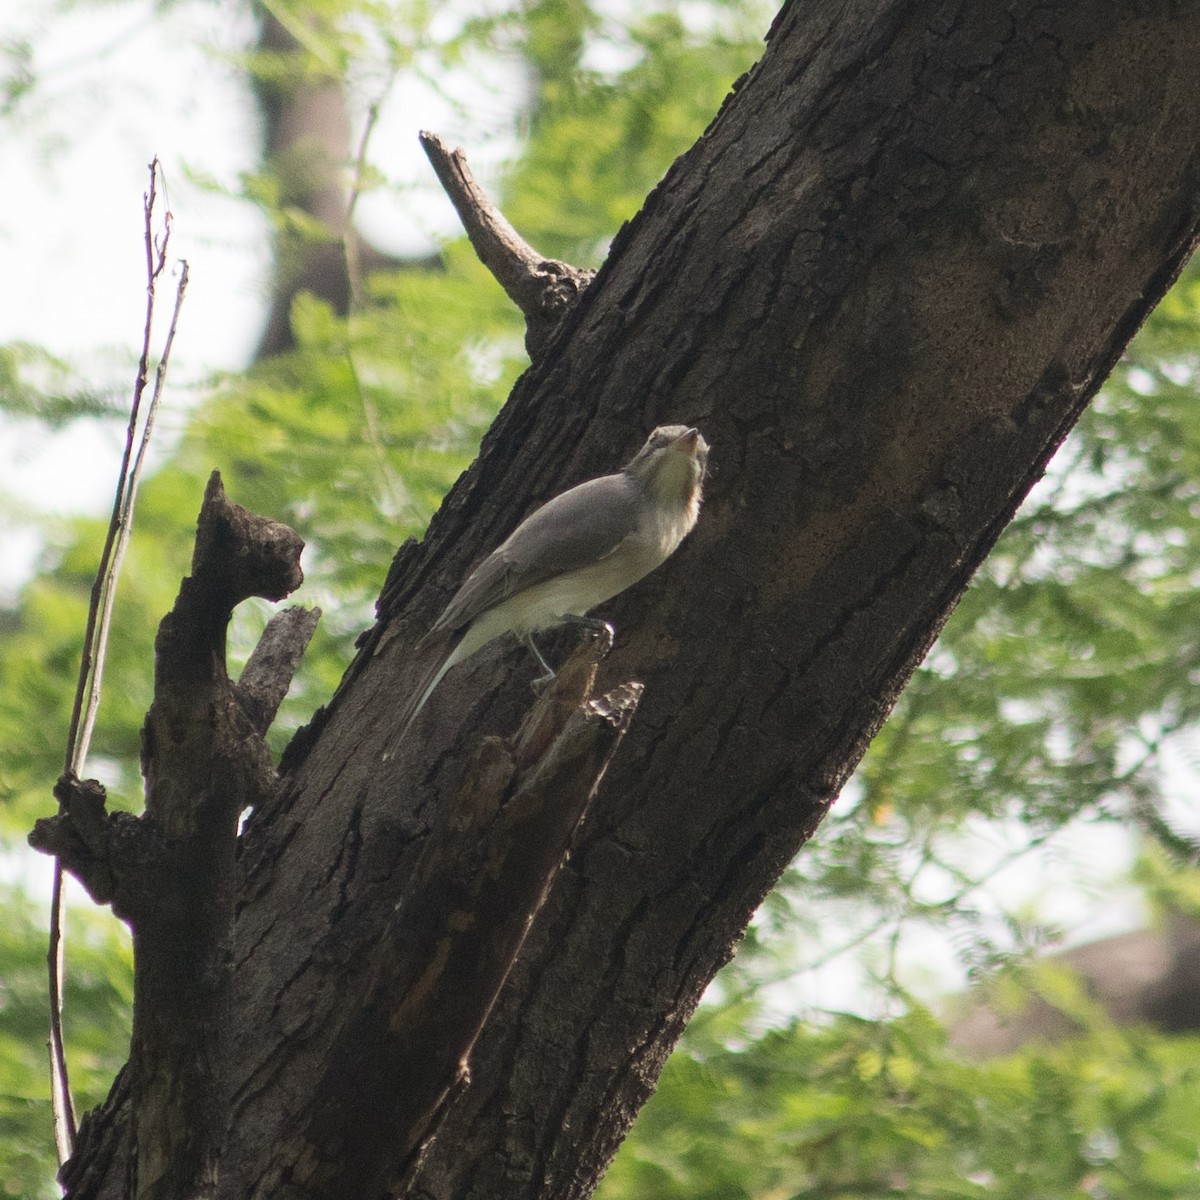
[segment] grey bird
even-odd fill
[[[564,623],[580,624],[593,629],[612,628],[585,616],[590,610],[634,584],[665,561],[697,523],[709,446],[695,428],[674,425],[657,427],[633,459],[617,473],[596,478],[569,489],[536,510],[469,575],[417,648],[419,653],[437,648],[438,654],[401,713],[399,743],[447,671],[497,637],[511,632],[529,647],[545,673],[540,683],[554,676],[531,637],[534,632]]]

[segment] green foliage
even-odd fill
[[[124,413],[124,406],[115,395],[89,388],[69,365],[38,347],[24,342],[0,346],[0,411],[12,416],[34,418],[50,429],[56,429],[79,417],[112,417]]]
[[[0,898],[5,918],[0,927],[0,1197],[50,1197],[58,1194],[52,1183],[53,1123],[48,1091],[45,904],[33,901],[17,888],[0,884]],[[79,1111],[85,1111],[101,1102],[127,1053],[132,997],[132,959],[127,937],[110,917],[80,908],[72,917],[71,962],[63,1008],[70,1018],[72,1085]]]
[[[701,30],[688,25],[698,10],[669,4],[643,11],[621,30],[601,26],[587,51],[585,15],[599,25],[598,15],[569,4],[551,1],[533,7],[525,44],[537,74],[539,102],[529,121],[529,148],[510,171],[504,208],[515,225],[543,252],[581,264],[600,262],[613,231],[636,213],[671,161],[691,146],[720,106],[734,80],[755,61],[772,11],[764,5],[712,6],[704,11]],[[573,45],[563,46],[561,10],[571,9],[580,28]],[[562,63],[591,59],[602,65],[564,73]],[[623,64],[619,70],[605,68],[613,60]]]
[[[604,1200],[759,1200],[802,1196],[857,1200],[867,1197],[1007,1198],[1011,1200],[1079,1200],[1083,1197],[1135,1196],[1142,1200],[1171,1200],[1196,1194],[1194,1113],[1200,1101],[1200,1038],[1165,1039],[1142,1031],[1120,1032],[1101,1023],[1070,1043],[1031,1047],[1002,1061],[968,1062],[948,1048],[941,1024],[915,1004],[904,1016],[885,1022],[840,1015],[820,1027],[793,1023],[735,1051],[707,1038],[703,1010],[689,1030],[685,1049],[675,1054],[598,1194]]]
[[[5,37],[0,40],[0,114],[7,115],[17,106],[34,85],[33,58],[33,47],[29,39],[21,37]]]

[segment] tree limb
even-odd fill
[[[398,557],[382,618],[396,634],[383,654],[370,636],[324,715],[300,744],[269,820],[249,826],[235,933],[235,1028],[221,1196],[273,1196],[266,1173],[312,1146],[314,1103],[339,1077],[359,1084],[358,1109],[395,1104],[396,1079],[333,1064],[378,978],[380,951],[437,828],[462,792],[471,750],[523,706],[525,674],[508,645],[489,647],[446,677],[437,697],[443,716],[392,756],[395,712],[421,665],[412,648],[454,583],[539,500],[623,460],[656,422],[688,420],[712,442],[714,470],[699,528],[668,565],[611,604],[622,639],[605,670],[647,681],[634,736],[624,741],[471,1051],[472,1084],[448,1112],[407,1193],[456,1200],[581,1200],[590,1193],[705,988],[771,885],[820,821],[994,540],[1190,250],[1198,230],[1200,92],[1190,83],[1200,29],[1179,6],[1130,6],[1118,0],[1022,0],[1003,9],[919,0],[856,0],[840,6],[785,5],[762,61],[620,235],[577,316],[521,381],[422,544]],[[451,1050],[421,1086],[444,1088],[459,1059]],[[411,961],[406,1002],[435,963]],[[427,1090],[418,1107],[438,1120],[437,1097]],[[454,908],[431,893],[426,912],[446,914]]]
[[[442,185],[454,205],[475,252],[526,318],[526,346],[532,360],[540,357],[555,329],[593,278],[595,272],[576,268],[559,260],[548,259],[524,241],[483,190],[470,171],[462,148],[451,150],[439,136],[424,131],[418,137]]]
[[[162,840],[162,852],[127,901],[134,932],[136,1002],[131,1045],[138,1200],[166,1200],[209,1193],[214,1185],[227,1114],[225,1043],[229,1028],[228,997],[236,887],[235,853],[239,816],[271,796],[276,779],[267,749],[228,677],[225,662],[226,629],[234,607],[252,594],[276,601],[299,586],[303,576],[298,562],[304,542],[289,528],[229,502],[215,470],[209,481],[198,523],[191,577],[184,579],[174,608],[162,621],[156,641],[155,695],[143,731],[143,770],[146,780],[146,822]]]
[[[236,686],[236,692],[260,736],[270,727],[321,616],[320,608],[307,609],[293,605],[272,616],[245,666]]]

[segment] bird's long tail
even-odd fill
[[[448,639],[439,639],[438,653],[423,675],[399,714],[399,732],[393,745],[393,752],[401,743],[419,714],[447,671],[458,661],[456,652],[462,639],[462,633]],[[426,637],[417,647],[418,651],[425,647]]]

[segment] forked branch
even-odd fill
[[[56,789],[61,813],[38,822],[29,839],[35,848],[57,855],[99,902],[107,902],[133,928],[136,1003],[131,1044],[132,1118],[137,1147],[136,1182],[129,1195],[145,1200],[208,1194],[223,1142],[227,1104],[224,1058],[236,882],[236,847],[239,816],[272,796],[277,781],[263,737],[312,631],[315,614],[283,614],[268,631],[237,686],[228,678],[225,659],[226,628],[234,607],[252,595],[276,601],[300,585],[302,540],[291,529],[231,503],[214,471],[200,512],[191,575],[183,580],[174,608],[162,621],[156,641],[155,694],[143,733],[146,815],[106,812],[104,788],[66,773]]]

